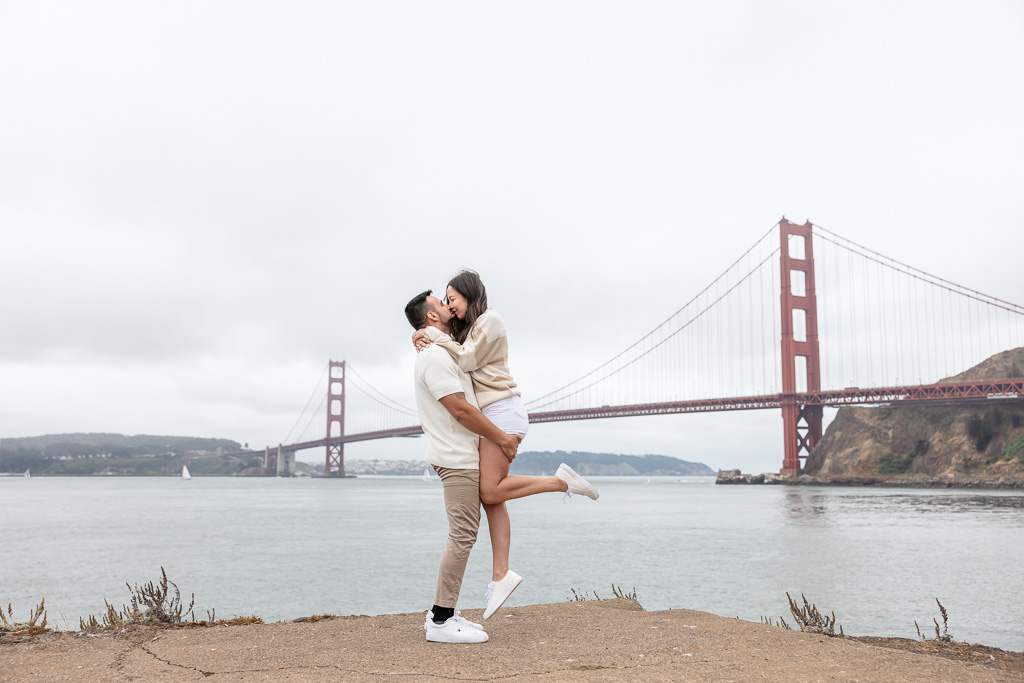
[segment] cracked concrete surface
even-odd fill
[[[501,611],[485,623],[491,641],[477,645],[448,645],[425,642],[422,613],[368,617],[345,617],[310,623],[289,623],[195,629],[141,629],[126,634],[91,637],[58,633],[20,644],[0,644],[0,681],[283,681],[521,681],[525,680],[576,681],[746,681],[751,680],[826,681],[1024,681],[1024,674],[839,639],[833,639],[687,610],[644,612],[633,601],[617,600],[526,606]],[[466,611],[467,618],[479,620],[479,611]]]

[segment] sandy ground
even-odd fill
[[[1024,681],[1024,655],[987,648],[953,648],[943,645],[901,641],[883,646],[889,639],[830,638],[688,610],[644,612],[636,602],[621,599],[526,606],[502,610],[485,623],[491,641],[477,645],[450,645],[425,642],[422,613],[368,617],[341,617],[313,622],[201,628],[134,627],[122,633],[91,635],[69,633],[0,640],[0,681],[187,681],[209,679],[217,681],[419,681],[423,680],[510,681],[540,680],[551,681]],[[480,611],[465,611],[469,619],[479,620]]]

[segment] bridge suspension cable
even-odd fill
[[[376,389],[346,362],[346,402],[345,406],[346,420],[345,429],[347,433],[370,432],[403,427],[418,424],[418,416],[417,411],[392,399]]]
[[[347,364],[345,371],[358,381],[358,385],[361,390],[365,391],[369,399],[379,404],[384,407],[394,410],[400,413],[414,417],[418,419],[418,414],[416,409],[408,407],[394,400],[377,390],[351,367],[351,364]]]
[[[314,410],[302,431],[296,440],[299,441],[303,441],[307,438],[310,427],[316,422],[318,424],[322,423],[325,418],[326,420],[326,408],[327,396],[325,391],[315,411]]]
[[[767,322],[764,309],[773,310],[777,277],[769,277],[765,287],[765,272],[775,275],[774,262],[780,248],[769,239],[776,233],[776,223],[704,289],[633,344],[578,379],[528,402],[530,411],[600,406],[604,401],[620,403],[633,399],[638,401],[723,396],[726,390],[769,393],[778,382],[777,347],[775,340],[769,338],[766,328],[774,329],[775,321]],[[731,362],[724,360],[726,350],[734,356]],[[636,368],[640,360],[645,360],[645,368]]]
[[[823,384],[831,388],[926,384],[953,379],[995,354],[1020,345],[1024,320],[1024,307],[942,278],[866,247],[821,226],[815,225],[816,258],[819,262],[818,296]],[[1007,367],[1004,373],[1013,374],[1013,367]]]
[[[820,231],[815,235],[839,247],[897,271],[903,272],[925,282],[942,288],[954,293],[974,299],[982,303],[1000,308],[1019,315],[1024,315],[1024,307],[958,284],[901,262],[850,240],[815,223],[814,227]]]
[[[329,363],[325,363],[323,371],[301,412],[286,436],[280,443],[290,443],[291,438],[317,393],[323,394],[321,386],[329,368]],[[314,415],[317,413],[314,410]],[[308,423],[306,428],[308,430]],[[306,432],[304,428],[303,433]]]

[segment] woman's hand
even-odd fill
[[[424,330],[420,329],[415,332],[412,336],[412,340],[417,352],[421,351],[428,347],[431,343],[427,337]]]

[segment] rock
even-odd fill
[[[766,474],[756,475],[742,474],[740,470],[736,469],[730,470],[719,470],[716,480],[716,484],[764,484]]]

